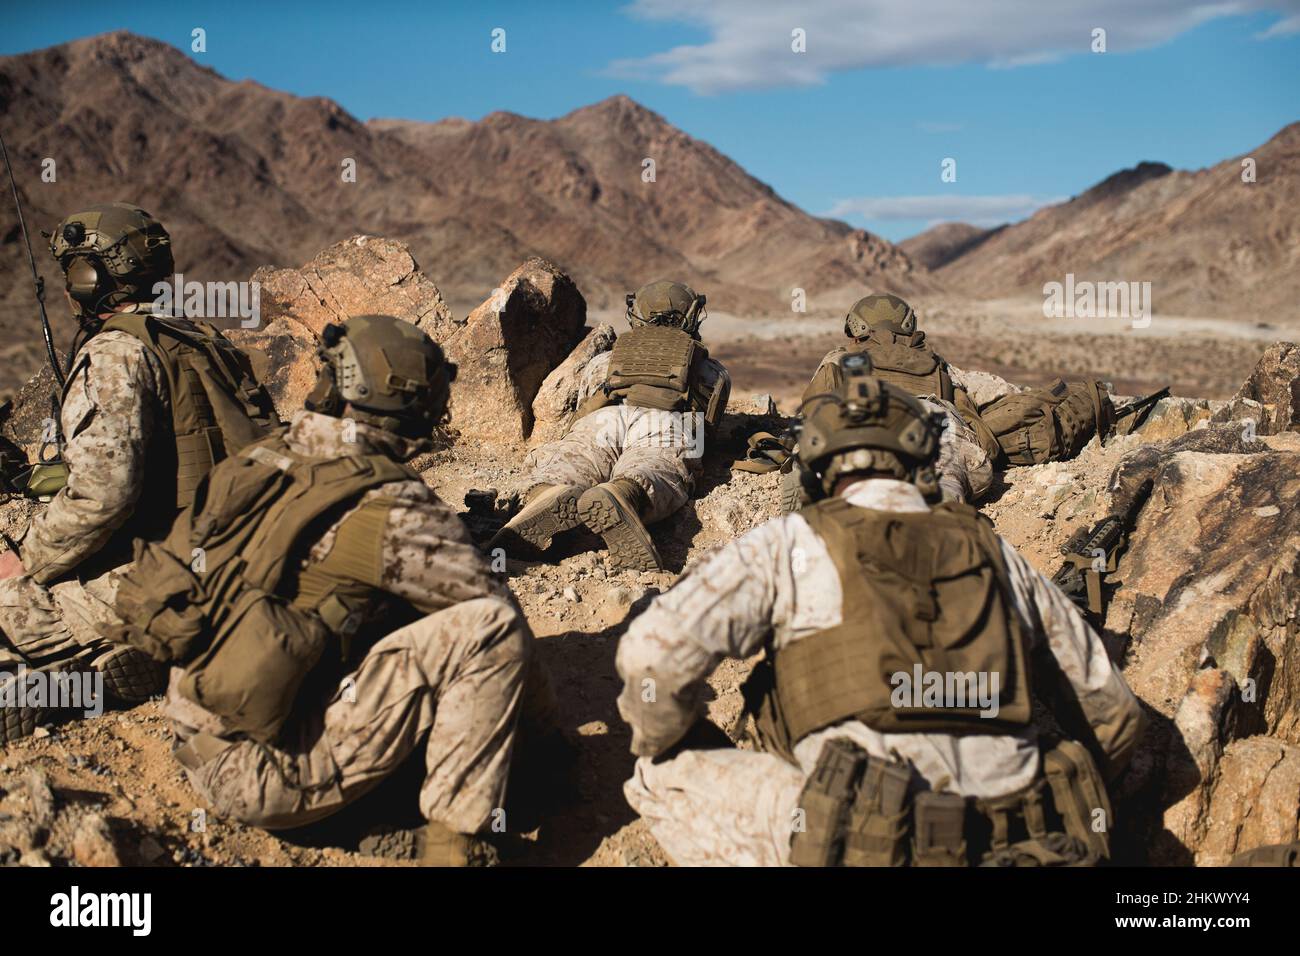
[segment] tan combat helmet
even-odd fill
[[[678,328],[693,336],[697,335],[699,327],[707,316],[705,295],[697,293],[686,284],[667,280],[657,280],[646,285],[634,293],[628,293],[626,297],[627,319],[633,328],[646,325],[666,326]]]
[[[854,473],[865,473],[912,482],[928,497],[938,494],[938,482],[934,467],[939,451],[940,422],[915,397],[873,376],[868,358],[851,352],[838,360],[842,374],[831,391],[808,397],[801,406],[797,454],[802,467],[818,480],[823,494],[831,495],[839,478]]]
[[[365,315],[348,318],[343,324],[329,324],[322,330],[320,356],[324,360],[317,383],[304,405],[310,410],[337,416],[344,412],[364,422],[410,438],[425,439],[447,416],[451,382],[456,378],[456,365],[448,362],[441,348],[415,325],[389,315]]]
[[[891,294],[872,294],[857,301],[845,317],[845,335],[857,340],[865,338],[872,329],[885,329],[898,335],[911,336],[917,329],[917,316],[912,307],[898,296]]]
[[[145,303],[153,298],[152,286],[170,275],[174,268],[170,237],[160,222],[138,206],[123,202],[92,205],[61,220],[50,237],[50,251],[65,273],[67,291],[83,321],[93,322],[99,315],[118,310],[126,303]]]

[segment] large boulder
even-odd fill
[[[227,336],[248,354],[256,377],[268,389],[279,416],[287,422],[303,405],[303,401],[315,383],[320,363],[317,355],[318,341],[316,334],[302,324],[282,317],[260,329],[252,330],[237,329],[227,332]]]
[[[1270,346],[1234,398],[1254,400],[1264,406],[1266,411],[1259,425],[1260,433],[1265,434],[1300,430],[1300,346],[1290,342],[1277,342]]]
[[[530,436],[534,421],[532,404],[547,376],[566,358],[578,343],[586,322],[586,302],[569,276],[545,260],[533,257],[520,266],[443,343],[449,358],[458,365],[458,374],[452,390],[452,426],[465,438],[482,441],[518,442]]]
[[[1208,842],[1216,827],[1214,807],[1227,805],[1218,792],[1228,778],[1222,762],[1232,742],[1257,737],[1259,747],[1283,748],[1300,746],[1300,498],[1300,441],[1245,435],[1237,425],[1206,426],[1159,446],[1143,445],[1121,464],[1111,485],[1122,490],[1135,486],[1134,473],[1151,480],[1150,496],[1140,513],[1114,581],[1120,585],[1108,607],[1106,633],[1127,637],[1126,679],[1154,717],[1129,786],[1139,797],[1132,806],[1152,814],[1151,862],[1198,862],[1203,851],[1215,859],[1259,844],[1243,839],[1228,847],[1221,832],[1212,850]]]
[[[595,357],[612,349],[616,336],[613,326],[603,323],[588,332],[568,356],[543,381],[532,403],[533,427],[530,437],[530,444],[540,444],[561,437],[569,426],[578,405],[584,374]]]
[[[440,343],[455,331],[457,325],[437,286],[420,269],[405,244],[388,238],[359,235],[328,247],[300,269],[260,267],[251,278],[260,284],[261,319],[264,327],[283,317],[300,323],[318,335],[326,324],[342,322],[348,317],[363,314],[390,314],[415,324]]]

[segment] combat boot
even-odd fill
[[[578,502],[578,511],[584,524],[603,538],[609,551],[612,567],[649,571],[662,569],[662,561],[653,540],[642,523],[640,516],[648,506],[648,495],[640,485],[628,479],[618,479],[599,485],[583,493]]]
[[[416,840],[417,860],[422,866],[441,867],[490,867],[499,864],[499,855],[495,847],[476,835],[457,833],[438,821],[429,821],[423,829],[419,831]]]
[[[25,705],[20,706],[17,702],[18,686],[8,688],[8,693],[14,694],[13,706],[0,706],[0,748],[32,734],[45,713],[42,708]],[[0,686],[6,682],[19,680],[15,674],[0,673]]]
[[[488,551],[501,546],[511,557],[533,557],[547,549],[556,535],[576,527],[580,522],[578,514],[578,500],[583,490],[580,486],[543,484],[535,486],[527,492],[525,506],[487,543]]]
[[[127,645],[115,645],[91,660],[90,668],[103,674],[104,688],[120,702],[130,704],[141,703],[165,691],[167,676],[167,668],[137,648]]]

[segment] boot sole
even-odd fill
[[[124,646],[113,649],[93,661],[91,666],[103,675],[105,689],[116,698],[127,703],[141,703],[163,692],[166,682],[166,668],[136,648]]]
[[[29,736],[33,733],[44,713],[40,708],[28,707],[6,707],[0,709],[0,746],[4,746]]]
[[[662,562],[653,541],[636,514],[630,513],[611,491],[598,487],[584,493],[578,503],[582,521],[588,528],[602,537],[609,551],[611,564],[614,568],[647,571],[662,570]]]
[[[489,550],[498,547],[504,548],[507,553],[536,554],[548,549],[554,537],[581,524],[578,507],[579,490],[575,488],[565,488],[543,507],[528,515],[527,505],[523,512],[500,530],[488,544]]]

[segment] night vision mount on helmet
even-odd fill
[[[696,293],[686,284],[659,279],[642,287],[637,291],[626,295],[626,315],[630,325],[634,328],[641,326],[667,326],[680,329],[693,336],[697,335],[700,326],[707,316],[705,295]]]
[[[65,273],[67,292],[79,311],[83,324],[130,302],[145,303],[151,298],[153,285],[171,274],[174,268],[169,235],[160,222],[138,206],[123,202],[92,205],[63,219],[49,238],[50,251]]]
[[[870,361],[864,355],[850,353],[839,359],[841,373],[833,391],[810,396],[802,403],[798,435],[798,457],[803,468],[814,476],[825,494],[831,494],[839,477],[852,473],[875,472],[915,483],[927,496],[937,493],[937,478],[933,467],[938,455],[942,416],[928,411],[915,397],[872,375]]]
[[[336,416],[342,414],[345,402],[359,420],[410,438],[425,439],[446,417],[450,395],[450,383],[456,379],[456,366],[447,360],[441,348],[414,324],[386,315],[364,315],[349,318],[342,324],[329,324],[322,330],[320,356],[324,361],[317,384],[305,403],[308,410]]]

